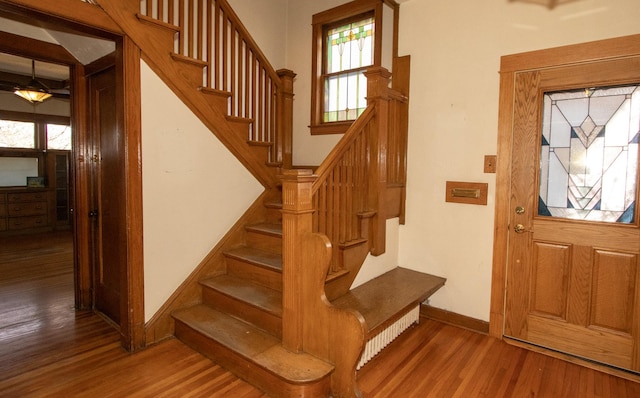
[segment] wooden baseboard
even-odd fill
[[[488,334],[489,330],[489,322],[484,321],[458,314],[424,304],[421,304],[420,311],[420,316],[435,320],[455,326],[484,334]]]

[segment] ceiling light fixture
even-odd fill
[[[37,104],[42,102],[51,97],[52,95],[47,87],[42,83],[36,79],[35,74],[35,60],[32,60],[32,78],[29,84],[25,87],[17,87],[13,93],[33,104]]]

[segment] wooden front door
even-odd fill
[[[511,160],[509,221],[504,336],[625,369],[640,371],[640,233],[637,210],[638,133],[640,124],[640,56],[557,67],[543,68],[514,73],[513,136]]]
[[[94,279],[94,308],[120,325],[122,298],[126,282],[126,247],[124,177],[124,145],[121,126],[116,106],[116,68],[112,67],[90,77],[91,124],[93,153],[92,188],[93,245],[94,263],[93,269]]]

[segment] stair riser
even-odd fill
[[[182,62],[179,69],[180,73],[190,85],[195,88],[200,87],[203,83],[204,76],[203,73],[203,68],[200,66],[187,64],[189,63]]]
[[[282,213],[281,209],[275,208],[267,208],[266,215],[266,221],[272,223],[281,223],[282,221]]]
[[[207,100],[212,108],[213,109],[220,110],[225,114],[227,114],[229,109],[229,99],[221,96],[209,95],[205,97],[207,98]]]
[[[330,389],[330,380],[328,376],[321,380],[307,384],[291,384],[251,361],[225,346],[203,335],[176,319],[175,326],[176,337],[189,346],[203,354],[246,381],[266,392],[269,396],[279,398],[306,397],[328,397]]]
[[[278,338],[282,338],[282,319],[277,315],[256,307],[239,299],[234,298],[210,288],[204,286],[203,291],[203,303],[217,310],[231,315],[250,323],[259,328],[269,333]]]
[[[247,246],[269,251],[275,253],[282,254],[282,238],[278,236],[267,235],[257,232],[248,231],[246,239]]]
[[[244,278],[278,291],[282,291],[282,273],[276,271],[251,264],[232,258],[226,258],[227,266],[227,273],[230,275]]]

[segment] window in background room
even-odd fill
[[[14,148],[33,149],[36,147],[35,140],[35,123],[31,122],[27,122],[10,120],[0,120],[0,147],[9,148]]]
[[[47,138],[47,149],[60,150],[71,150],[71,127],[67,125],[53,124],[46,124]]]

